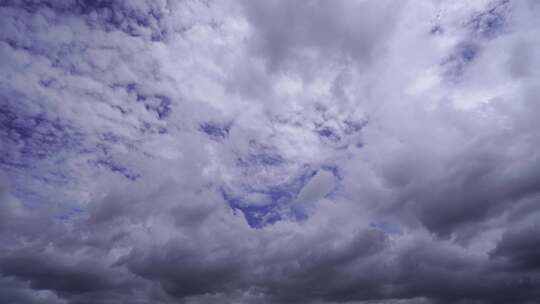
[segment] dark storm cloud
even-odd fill
[[[40,290],[44,289],[56,291],[60,293],[84,293],[110,289],[114,286],[110,282],[107,282],[108,278],[99,276],[92,267],[92,265],[75,265],[72,267],[67,267],[61,263],[53,262],[51,258],[44,255],[39,259],[36,253],[25,256],[18,253],[16,257],[11,256],[3,257],[0,262],[3,275],[7,277],[14,277],[23,281],[30,281],[30,288]]]
[[[36,292],[28,288],[27,284],[19,282],[9,279],[2,278],[0,281],[0,293],[2,296],[2,300],[8,303],[17,303],[40,304],[52,304],[63,303],[64,301],[54,295],[54,293],[47,291]]]
[[[540,167],[538,126],[540,79],[538,4],[534,1],[403,1],[304,1],[32,1],[0,1],[0,270],[0,302],[40,304],[133,303],[498,303],[540,303],[540,204]]]
[[[164,291],[174,297],[181,298],[209,293],[226,293],[246,285],[241,275],[244,271],[248,261],[244,259],[243,254],[234,254],[224,251],[221,258],[219,251],[214,258],[210,252],[200,252],[198,248],[189,248],[186,243],[178,242],[169,242],[166,246],[145,255],[134,251],[126,258],[127,268],[136,274],[150,280],[158,280]]]
[[[519,229],[513,229],[504,233],[501,240],[497,245],[495,249],[490,253],[491,257],[496,259],[501,258],[507,262],[510,268],[523,272],[527,272],[538,273],[540,269],[540,254],[539,239],[540,237],[538,224],[536,224],[531,226]]]
[[[461,225],[478,222],[505,211],[525,198],[537,195],[540,190],[540,171],[536,170],[538,159],[534,154],[528,155],[526,163],[519,159],[505,155],[505,149],[502,143],[495,142],[487,151],[482,147],[476,146],[474,150],[467,153],[466,160],[462,157],[456,159],[456,163],[452,164],[455,171],[447,175],[443,181],[439,180],[433,184],[428,183],[429,191],[422,189],[422,194],[414,195],[419,219],[432,231],[442,236],[449,236],[453,229],[457,228]]]

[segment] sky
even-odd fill
[[[237,303],[476,304],[540,304],[540,29],[540,2],[535,0],[332,0],[0,0],[0,304],[171,304]]]

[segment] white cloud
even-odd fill
[[[331,172],[324,170],[319,170],[304,186],[300,191],[297,198],[297,202],[303,204],[307,204],[314,203],[330,193],[334,189],[335,185],[335,176]]]

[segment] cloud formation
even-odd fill
[[[132,303],[536,303],[540,301],[540,138],[538,134],[540,79],[540,5],[534,1],[400,1],[165,1],[0,0],[0,302],[37,304]]]

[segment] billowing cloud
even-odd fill
[[[540,302],[540,168],[538,125],[540,82],[540,5],[533,1],[400,1],[164,1],[78,1],[0,1],[0,286],[0,302],[41,304],[128,303],[533,303]]]

